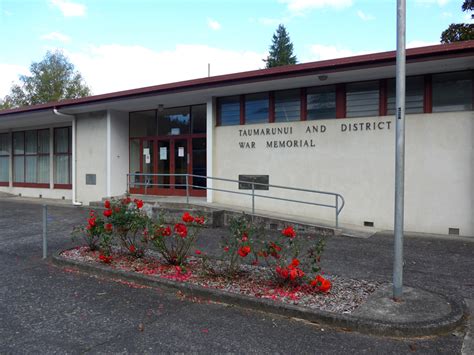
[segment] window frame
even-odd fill
[[[72,189],[72,131],[72,126],[65,126],[63,127],[54,127],[53,132],[53,155],[52,153],[53,159],[53,189]],[[54,182],[56,174],[56,166],[55,162],[56,156],[69,156],[68,163],[68,175],[69,179],[68,179],[70,183],[66,184],[58,184]],[[65,129],[66,127],[68,130],[68,151],[66,152],[58,153],[56,150],[56,130],[61,129]]]
[[[37,156],[35,157],[46,156],[50,158],[48,169],[50,173],[51,162],[51,153],[50,148],[51,136],[49,127],[43,129],[36,129],[20,131],[16,131],[12,132],[11,150],[12,154],[12,164],[13,172],[15,171],[15,157],[23,157],[23,182],[19,182],[15,181],[15,177],[13,173],[12,179],[12,187],[26,187],[45,188],[49,188],[51,183],[50,174],[48,177],[49,183],[38,183],[26,182],[26,175],[27,170],[26,165],[26,157],[30,156]],[[37,141],[36,148],[36,154],[26,154],[26,132],[36,132],[36,137]],[[38,137],[40,131],[47,131],[49,136],[48,145],[48,153],[40,153],[38,150]],[[13,140],[15,134],[23,134],[23,154],[16,154],[14,147],[14,138]],[[38,167],[39,158],[36,163]],[[35,179],[38,180],[38,174]]]
[[[0,136],[6,136],[7,145],[7,149],[10,149],[7,153],[8,154],[2,154],[0,151],[0,158],[5,158],[5,156],[8,160],[8,165],[7,163],[8,169],[7,175],[8,177],[7,181],[0,181],[0,186],[9,186],[10,181],[10,177],[11,153],[11,149],[10,134],[9,132],[0,132]]]

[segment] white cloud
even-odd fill
[[[70,41],[70,37],[66,35],[62,34],[58,32],[52,32],[48,34],[46,34],[41,36],[40,39],[45,40],[50,40],[64,42],[68,42]]]
[[[359,11],[358,9],[357,14],[363,21],[368,21],[375,20],[375,17],[373,15],[367,14],[360,10]]]
[[[468,13],[464,15],[463,18],[466,23],[474,23],[474,18],[472,18],[471,14]]]
[[[407,41],[406,48],[424,47],[427,46],[436,45],[440,43],[438,42],[430,42],[419,40],[413,40],[408,42]]]
[[[84,16],[86,12],[86,6],[82,4],[78,3],[71,2],[66,0],[50,0],[50,3],[54,6],[58,7],[61,12],[62,12],[63,16],[67,17]]]
[[[264,66],[262,60],[268,54],[248,51],[225,50],[204,45],[194,45],[182,44],[177,46],[172,50],[155,51],[145,47],[139,46],[107,45],[89,47],[80,52],[64,52],[84,77],[94,94],[98,94],[165,83],[198,78],[207,76],[208,63],[211,63],[211,75],[216,75],[258,69]]]
[[[208,18],[207,23],[209,28],[211,28],[213,30],[219,30],[221,28],[221,24],[217,21],[210,18]]]
[[[279,2],[287,4],[288,9],[292,12],[301,13],[305,11],[314,9],[318,8],[329,7],[340,9],[352,6],[353,0],[279,0]]]
[[[442,12],[441,16],[444,18],[450,18],[452,17],[452,13],[450,12],[448,12],[444,11],[446,12]]]
[[[18,82],[19,76],[22,75],[29,74],[28,68],[19,65],[9,64],[4,64],[0,63],[0,98],[2,98],[9,93],[11,88],[12,84]]]
[[[370,51],[354,51],[349,49],[336,46],[329,45],[329,46],[319,44],[315,44],[310,46],[310,52],[311,58],[308,59],[313,61],[318,60],[323,60],[353,56],[371,53]]]

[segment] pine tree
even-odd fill
[[[297,63],[297,59],[293,52],[293,44],[292,44],[288,33],[284,25],[280,24],[277,29],[273,36],[272,43],[269,54],[267,59],[262,60],[266,63],[266,68],[269,68],[286,65],[295,64]]]

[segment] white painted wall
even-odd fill
[[[77,162],[76,169],[77,173],[76,180],[76,200],[85,204],[102,199],[107,193],[107,166],[106,162],[107,154],[106,146],[107,134],[107,112],[102,111],[93,113],[76,115],[77,127]],[[86,185],[86,174],[96,174],[96,185]]]
[[[392,116],[345,119],[219,127],[215,127],[213,176],[237,179],[239,174],[270,174],[270,184],[282,185],[337,192],[344,196],[346,203],[339,222],[362,226],[364,221],[373,221],[376,228],[393,230],[394,189],[394,140],[395,128]],[[460,229],[461,235],[474,236],[474,170],[473,166],[474,112],[467,112],[407,115],[406,130],[406,175],[405,226],[407,231],[447,234],[450,227]],[[266,199],[256,199],[256,210],[280,212],[334,223],[334,210]],[[285,135],[240,137],[238,130],[279,127],[291,128],[292,133]],[[251,207],[250,197],[214,192],[214,201],[235,206]],[[296,140],[312,140],[315,147],[293,148],[266,148],[267,141]],[[259,193],[288,198],[308,200],[308,194],[273,189]],[[357,124],[369,124],[372,130],[341,131],[342,124]],[[327,127],[325,133],[307,133],[306,129],[314,125]],[[215,187],[237,189],[236,184],[215,182]],[[334,203],[332,199],[316,197],[313,201],[325,203]],[[385,122],[382,130],[373,130],[373,123]],[[239,142],[249,143],[250,148],[239,148]]]
[[[110,157],[110,185],[109,196],[115,196],[125,194],[127,187],[126,175],[129,171],[129,116],[128,112],[109,110],[110,138],[110,150],[108,153]]]

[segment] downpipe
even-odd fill
[[[73,174],[72,179],[76,180],[76,143],[75,145],[76,138],[75,140],[76,132],[76,119],[75,115],[69,114],[67,114],[60,112],[55,108],[53,108],[53,113],[58,116],[71,118],[72,120],[72,141],[73,139],[72,145],[74,154],[73,155],[73,159],[72,163],[73,167],[72,176]],[[74,182],[73,187],[73,189],[72,194],[73,192],[72,205],[75,206],[82,206],[83,204],[82,202],[76,201],[76,185]]]

